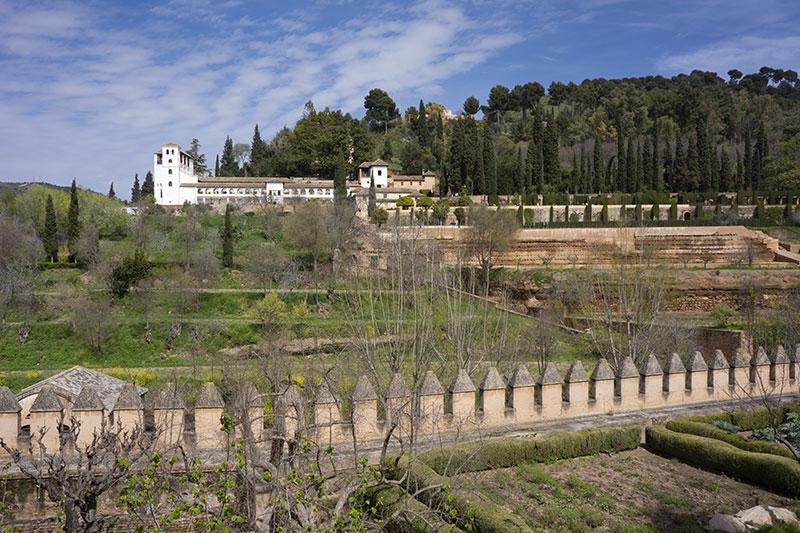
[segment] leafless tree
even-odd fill
[[[115,327],[115,321],[112,315],[113,307],[107,294],[76,289],[64,299],[64,304],[70,324],[74,331],[80,335],[96,355],[100,355],[102,351],[102,346]]]
[[[99,240],[99,233],[96,225],[91,221],[87,221],[82,227],[75,249],[75,254],[78,261],[85,264],[92,264],[98,258],[100,253]]]
[[[468,220],[469,226],[466,230],[465,238],[469,249],[478,262],[483,273],[486,292],[488,294],[491,269],[494,265],[498,255],[509,249],[515,241],[519,226],[513,211],[500,209],[494,210],[483,204],[469,208]]]
[[[41,243],[32,228],[24,225],[16,219],[0,211],[0,309],[2,313],[2,330],[6,329],[8,312],[13,305],[23,304],[26,310],[30,309],[34,301],[33,296],[33,289],[37,273],[36,262],[41,253]]]
[[[198,243],[203,237],[205,232],[198,221],[191,217],[178,225],[174,230],[174,239],[178,249],[184,270],[188,271],[191,265],[192,255]]]
[[[314,275],[317,275],[319,259],[333,252],[334,238],[332,230],[328,225],[329,213],[332,208],[330,205],[314,201],[308,201],[296,205],[293,212],[287,219],[286,228],[287,236],[294,247],[302,252],[309,254],[312,258]]]

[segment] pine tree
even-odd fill
[[[376,208],[376,190],[375,185],[374,178],[370,178],[370,184],[368,202],[368,216],[371,217]]]
[[[154,181],[153,176],[151,171],[148,171],[142,184],[141,189],[141,196],[143,199],[149,196],[154,197]]]
[[[236,162],[234,156],[232,139],[227,136],[224,144],[222,156],[220,160],[220,176],[234,176]]]
[[[602,146],[601,142],[599,138],[595,138],[593,157],[593,181],[592,192],[600,192],[604,186],[604,164]]]
[[[194,173],[200,175],[205,175],[208,171],[206,164],[205,154],[199,153],[200,145],[198,138],[193,138],[190,144],[189,150],[187,151],[191,157],[194,163]]]
[[[141,200],[141,191],[139,182],[138,177],[138,172],[135,175],[133,186],[131,190],[131,203],[135,203]]]
[[[75,249],[80,233],[81,227],[79,217],[79,205],[76,181],[74,178],[70,188],[70,200],[67,217],[67,226],[66,230],[67,236],[67,244],[69,252],[69,262],[75,262]]]
[[[110,198],[116,198],[115,191],[114,192],[113,182],[111,182],[108,194],[107,196]]]
[[[234,244],[234,234],[231,217],[231,205],[227,204],[225,213],[224,228],[222,234],[222,265],[227,268],[231,268],[233,266]]]
[[[336,165],[334,171],[334,199],[337,203],[347,199],[346,170],[344,156],[341,151],[337,157]]]
[[[51,262],[58,262],[58,250],[59,246],[58,239],[58,229],[52,196],[48,194],[46,205],[45,216],[42,235],[41,236],[42,243],[47,260]]]

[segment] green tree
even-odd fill
[[[800,189],[800,134],[796,134],[791,138],[781,144],[778,155],[767,160],[764,169],[767,185],[773,190],[779,190]]]
[[[399,112],[395,103],[387,93],[381,89],[377,88],[373,88],[364,99],[364,108],[366,109],[365,118],[372,129],[377,130],[383,129],[384,133],[388,132],[389,125],[400,116]]]
[[[393,155],[393,151],[391,143],[389,137],[385,135],[384,140],[384,144],[383,149],[381,153],[381,158],[387,162],[391,161]]]
[[[408,142],[402,147],[400,154],[400,159],[404,174],[409,175],[421,175],[426,165],[426,154],[424,149],[418,144],[414,142]]]
[[[231,205],[227,204],[225,213],[224,226],[222,234],[222,263],[225,268],[233,268],[234,250],[234,230],[232,220],[232,212]]]
[[[193,138],[191,141],[189,150],[187,151],[194,163],[194,170],[196,174],[201,175],[207,174],[208,170],[206,166],[206,161],[205,154],[199,152],[200,144],[198,138]]]
[[[506,87],[501,85],[497,85],[491,89],[488,97],[487,106],[488,115],[495,120],[500,122],[502,126],[504,117],[504,113],[513,107],[513,101],[509,89]]]
[[[115,191],[114,192],[113,182],[111,182],[108,194],[107,195],[108,197],[113,199],[116,198]]]
[[[260,323],[264,334],[273,333],[280,328],[283,323],[286,316],[286,305],[275,292],[270,292],[261,300],[253,306],[251,313]]]
[[[153,176],[151,171],[148,171],[142,184],[141,189],[141,193],[142,199],[149,197],[153,197],[154,199],[155,194],[154,185],[154,181]]]
[[[342,152],[339,152],[334,173],[334,200],[337,202],[341,202],[347,200],[346,167],[344,156]]]
[[[133,185],[131,191],[131,203],[135,203],[141,200],[141,191],[140,184],[138,178],[138,174],[136,172]]]
[[[131,287],[148,276],[151,268],[151,266],[143,250],[137,247],[134,251],[123,259],[122,263],[113,268],[111,274],[110,292],[117,298],[125,297]]]
[[[604,161],[602,148],[602,144],[599,138],[595,138],[593,153],[593,188],[591,192],[599,192],[603,191],[605,187],[604,180]]]
[[[52,196],[48,194],[47,198],[43,230],[41,237],[42,244],[47,260],[51,262],[58,262],[58,250],[59,246],[58,239],[58,229],[55,211]]]
[[[226,137],[220,162],[220,176],[235,176],[238,170],[238,166],[235,160],[232,138]]]
[[[372,216],[376,209],[376,190],[374,178],[370,178],[370,184],[368,200],[368,215]]]
[[[498,191],[497,183],[496,162],[494,142],[491,135],[491,130],[488,124],[482,123],[483,136],[482,146],[483,156],[483,164],[488,194],[493,195],[497,195]]]
[[[396,202],[397,207],[404,209],[407,209],[414,206],[414,201],[411,197],[407,196],[402,196],[397,199]]]
[[[383,208],[379,208],[372,211],[371,217],[371,221],[379,227],[380,227],[388,221],[389,216],[387,210]]]
[[[256,124],[254,128],[254,133],[251,144],[250,157],[250,163],[254,170],[252,172],[253,175],[263,175],[267,173],[260,172],[263,164],[269,156],[269,152],[266,142],[261,139],[258,124]]]
[[[76,244],[80,235],[81,228],[80,217],[80,211],[78,197],[78,193],[75,179],[73,179],[70,189],[70,200],[67,218],[67,225],[66,229],[67,239],[67,244],[69,252],[69,262],[75,262],[75,250]]]
[[[473,96],[468,96],[463,105],[463,110],[467,115],[474,116],[478,112],[480,108],[480,104],[477,98]]]

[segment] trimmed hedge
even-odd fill
[[[680,419],[680,421],[705,423],[710,424],[714,421],[723,421],[731,423],[738,426],[744,430],[751,430],[764,428],[771,425],[771,415],[766,408],[751,410],[693,416]],[[772,409],[776,412],[777,418],[776,422],[780,424],[784,422],[786,412],[800,412],[800,405],[785,405],[778,408]]]
[[[387,474],[391,479],[400,480],[408,472],[408,490],[419,500],[432,508],[450,511],[452,519],[458,523],[470,524],[472,531],[492,533],[506,533],[531,530],[522,518],[505,510],[480,493],[454,488],[447,491],[442,489],[448,485],[448,478],[441,476],[417,458],[409,467],[408,454],[399,457],[386,458],[389,468]]]
[[[378,518],[384,520],[392,516],[395,512],[405,509],[408,513],[410,521],[397,520],[380,526],[382,531],[395,532],[427,533],[438,532],[446,532],[457,533],[463,531],[454,525],[449,524],[424,504],[413,498],[398,485],[381,484],[367,489],[363,499]]]
[[[784,456],[793,459],[791,452],[784,446],[776,443],[752,440],[705,423],[682,420],[674,420],[666,424],[667,429],[680,433],[689,434],[713,439],[725,442],[745,451],[760,453],[767,453]]]
[[[419,459],[439,474],[446,475],[448,471],[471,472],[499,468],[505,468],[528,462],[543,462],[601,453],[612,452],[635,449],[639,445],[641,438],[641,429],[638,425],[622,428],[610,428],[590,429],[577,432],[555,432],[533,438],[507,438],[478,442],[471,442],[447,448],[438,448],[420,455]]]
[[[748,480],[793,496],[800,496],[800,463],[782,456],[744,451],[728,443],[713,439],[680,433],[658,426],[650,426],[645,429],[647,446],[654,451],[681,459],[690,463],[720,471],[739,478]]]

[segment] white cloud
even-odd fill
[[[770,37],[742,36],[744,37],[727,39],[701,48],[692,52],[664,57],[657,62],[657,69],[666,74],[687,73],[694,69],[716,72],[724,78],[728,70],[735,68],[745,73],[757,72],[762,66],[797,69],[800,65],[800,36]]]

